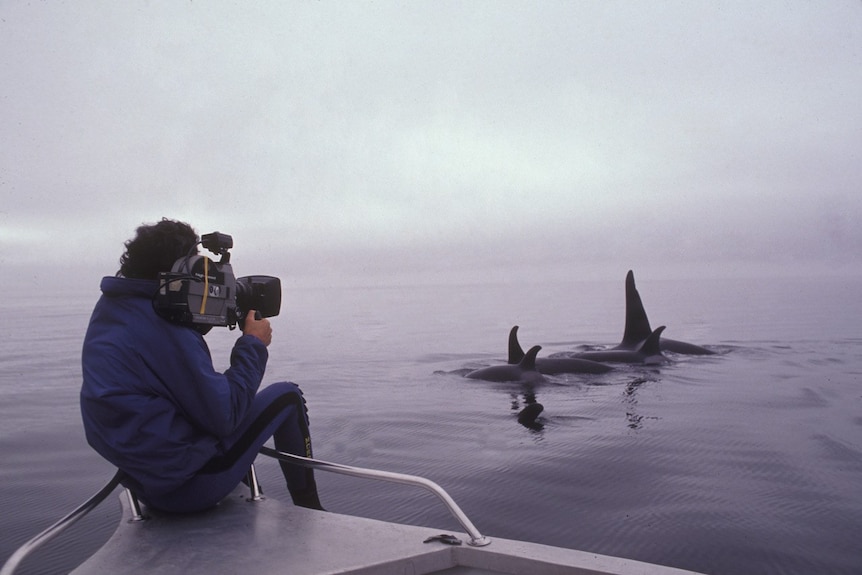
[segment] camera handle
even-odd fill
[[[244,313],[237,318],[239,324],[244,331],[244,324],[246,320],[247,317]],[[254,318],[259,321],[259,320],[263,319],[263,317],[260,312],[256,310]]]

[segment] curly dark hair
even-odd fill
[[[198,235],[188,223],[163,218],[155,224],[144,224],[137,228],[135,237],[125,243],[126,252],[120,258],[120,268],[117,275],[122,277],[140,279],[157,279],[159,273],[170,271],[175,261],[184,256],[197,252]]]

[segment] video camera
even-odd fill
[[[217,263],[206,256],[190,253],[173,264],[171,272],[159,273],[159,286],[154,298],[154,307],[161,316],[176,323],[194,326],[204,333],[214,326],[227,326],[232,329],[244,320],[245,315],[251,310],[257,311],[259,317],[271,317],[279,314],[281,302],[281,285],[278,277],[255,275],[235,278],[230,261],[229,249],[233,247],[233,241],[230,235],[214,232],[201,236],[200,244],[212,253],[222,256]]]

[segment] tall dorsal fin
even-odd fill
[[[517,333],[520,326],[515,325],[510,329],[508,344],[508,364],[518,364],[525,356],[524,352],[519,342]]]
[[[527,351],[525,356],[518,364],[521,369],[528,371],[536,371],[536,357],[538,353],[541,349],[541,346],[537,345],[531,348]]]
[[[643,306],[639,293],[636,288],[632,269],[629,270],[626,277],[626,313],[624,333],[622,341],[618,347],[621,349],[634,349],[649,336],[652,332],[647,315]]]
[[[666,326],[660,326],[651,333],[639,350],[642,354],[648,357],[650,356],[661,355],[660,340],[661,333],[665,330]]]

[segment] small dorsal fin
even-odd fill
[[[524,352],[519,342],[517,333],[520,326],[515,325],[510,329],[508,344],[508,364],[518,364],[524,357]]]
[[[525,356],[518,364],[523,370],[532,371],[536,371],[536,357],[538,353],[541,349],[541,345],[536,345],[531,348],[527,351]]]
[[[660,326],[654,330],[646,340],[640,349],[640,352],[646,356],[650,356],[661,355],[660,340],[661,333],[665,330],[666,326]]]
[[[537,417],[539,416],[544,409],[543,405],[537,402],[535,403],[531,403],[525,406],[518,414],[518,422],[524,425],[535,425]]]
[[[636,288],[632,269],[629,270],[626,277],[626,312],[624,333],[622,341],[618,347],[621,349],[635,349],[637,345],[644,341],[652,332],[647,315],[643,306],[639,293]]]

